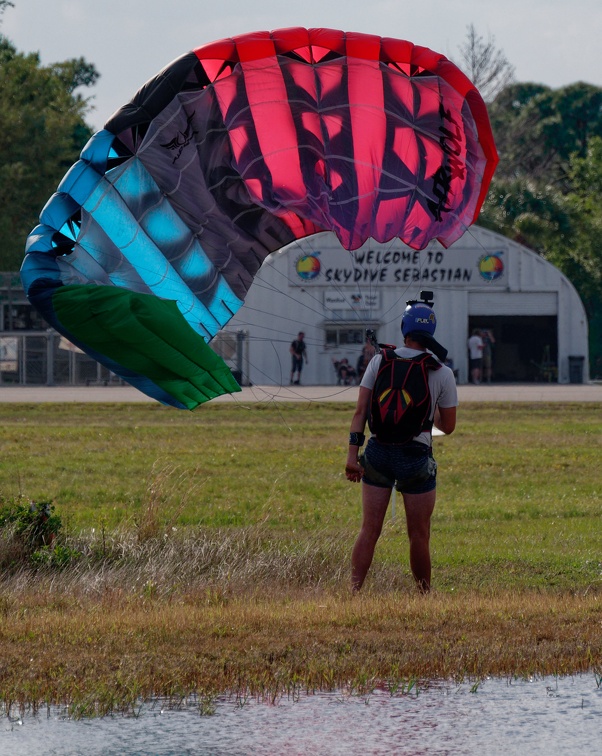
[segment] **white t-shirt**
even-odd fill
[[[432,403],[431,409],[430,420],[434,419],[435,407],[449,408],[459,406],[457,388],[453,372],[448,366],[443,365],[438,369],[429,371],[428,380]],[[373,357],[368,366],[361,381],[360,386],[373,390],[382,357],[378,354]],[[398,356],[405,358],[411,358],[423,353],[423,352],[405,347],[400,347],[394,350]],[[431,433],[424,431],[413,439],[430,446],[432,442]]]
[[[473,334],[468,340],[468,344],[470,359],[477,359],[482,358],[484,346],[484,343],[482,339],[478,334]]]

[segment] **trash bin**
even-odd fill
[[[572,384],[582,384],[583,380],[584,356],[568,356],[569,364],[569,382]]]

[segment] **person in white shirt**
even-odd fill
[[[353,590],[358,591],[362,586],[370,567],[394,486],[402,494],[410,546],[410,566],[418,589],[425,594],[431,586],[430,523],[436,500],[436,463],[433,457],[431,428],[433,424],[445,434],[451,434],[456,426],[457,388],[452,369],[442,364],[428,373],[428,386],[431,402],[429,424],[407,443],[384,443],[373,435],[369,440],[364,453],[360,457],[360,449],[365,440],[364,431],[371,411],[372,395],[381,360],[380,352],[371,361],[361,381],[356,408],[351,423],[348,455],[345,470],[347,479],[353,482],[362,482],[362,499],[363,517],[361,529],[353,548],[351,581]],[[443,362],[448,352],[432,338],[437,323],[429,302],[409,302],[403,316],[401,326],[405,345],[395,350],[397,356],[409,358],[431,350]]]
[[[469,362],[469,371],[472,384],[477,384],[481,383],[484,344],[483,340],[478,329],[474,329],[471,336],[468,340]]]

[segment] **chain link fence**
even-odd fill
[[[27,300],[18,272],[0,273],[0,385],[32,385],[63,386],[124,384],[123,380],[80,350],[48,325]],[[223,330],[215,336],[210,345],[231,369],[234,376],[242,385],[249,385],[249,341],[247,332]]]
[[[45,331],[0,331],[0,385],[45,385],[49,386],[114,385],[124,384],[123,380],[80,350],[51,328]],[[211,344],[218,355],[222,357],[231,369],[235,378],[243,385],[248,385],[248,343],[247,334],[241,331],[233,333],[220,333]]]
[[[0,385],[106,385],[123,382],[119,378],[69,342],[53,330],[42,331],[15,332],[5,331],[0,334]]]

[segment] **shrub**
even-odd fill
[[[79,554],[68,547],[59,545],[57,541],[62,529],[61,517],[55,513],[53,504],[48,501],[32,502],[19,499],[15,501],[2,501],[0,505],[0,541],[2,545],[0,560],[0,566],[5,568],[30,562],[37,566],[64,566]]]

